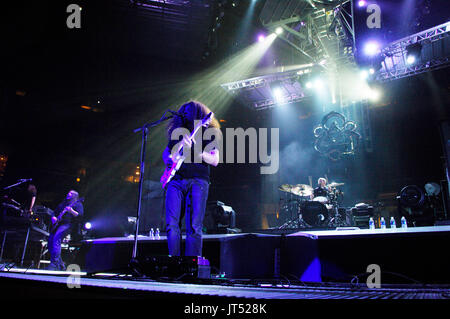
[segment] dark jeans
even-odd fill
[[[71,229],[71,224],[61,224],[56,230],[50,234],[48,241],[48,250],[50,254],[50,264],[48,269],[59,270],[65,270],[65,266],[61,258],[61,244],[63,239],[70,233]]]
[[[179,256],[181,252],[180,241],[181,243],[181,232],[180,228],[182,215],[182,211],[185,211],[186,225],[186,245],[185,256],[202,256],[202,227],[205,214],[207,197],[208,197],[209,185],[208,181],[198,178],[191,179],[173,180],[167,184],[166,201],[166,228],[168,243],[169,255]]]

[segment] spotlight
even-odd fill
[[[263,42],[265,40],[265,36],[261,34],[261,35],[258,36],[258,42]]]
[[[364,53],[369,56],[373,56],[377,54],[380,50],[380,44],[374,41],[369,41],[371,42],[367,42],[364,47]]]
[[[422,45],[419,43],[413,43],[415,44],[408,45],[406,48],[406,58],[407,64],[412,64],[419,60],[421,55]]]
[[[380,92],[377,90],[370,88],[368,88],[365,93],[365,97],[370,100],[372,101],[376,101],[379,100],[380,96]]]
[[[275,101],[280,102],[283,100],[283,93],[281,88],[277,87],[273,89],[273,94]]]
[[[322,80],[320,79],[316,79],[314,82],[314,88],[317,89],[322,89],[324,86],[324,84]]]
[[[277,27],[275,31],[276,34],[279,35],[283,33],[283,28],[281,27]]]
[[[364,7],[366,5],[366,1],[362,0],[358,1],[358,6],[360,7]]]
[[[369,72],[372,76],[375,72],[375,69],[374,68],[370,68],[369,71]]]
[[[86,222],[84,226],[84,227],[86,230],[90,230],[92,228],[92,224],[90,222]]]
[[[362,70],[361,72],[360,70],[360,75],[361,79],[367,79],[369,75],[369,72],[366,70]]]
[[[406,59],[407,64],[413,64],[416,60],[414,56],[410,55],[411,56],[407,56],[407,61]]]
[[[307,83],[306,81],[306,86],[309,90],[310,89],[314,86],[313,85],[309,80]]]

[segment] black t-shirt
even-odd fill
[[[323,196],[323,197],[327,197],[328,195],[328,190],[319,186],[315,188],[313,192],[315,198],[316,197]]]
[[[72,207],[75,211],[79,213],[78,217],[73,216],[70,212],[66,212],[63,216],[61,220],[60,225],[65,224],[70,224],[74,225],[74,224],[79,222],[84,212],[83,211],[83,206],[81,202],[80,201],[75,203]],[[64,210],[64,208],[70,205],[70,203],[65,200],[64,201],[60,203],[54,211],[54,217],[58,217],[60,213]]]
[[[176,173],[173,178],[175,180],[193,178],[200,178],[205,180],[209,182],[210,170],[210,165],[203,161],[200,163],[195,163],[195,155],[196,147],[193,142],[191,149],[190,148],[191,153],[190,162],[186,160],[184,161],[179,169]],[[215,138],[213,135],[211,140],[207,140],[202,137],[202,151],[204,151],[207,145],[209,150],[214,146],[217,148]],[[170,153],[172,152],[172,148],[183,139],[180,137],[179,141],[174,140],[170,140],[168,144],[168,148]],[[195,142],[199,143],[200,142],[197,137]],[[186,150],[183,146],[183,151],[187,151]],[[214,145],[208,145],[214,142]]]

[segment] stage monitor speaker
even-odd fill
[[[208,233],[228,233],[230,229],[235,229],[236,225],[236,214],[232,207],[226,205],[222,202],[218,201],[208,201],[205,216],[204,225]]]

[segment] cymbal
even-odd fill
[[[280,186],[279,189],[279,190],[287,192],[291,192],[292,188],[296,185],[284,184]]]
[[[287,192],[300,196],[308,196],[312,194],[312,190],[313,190],[311,186],[304,184],[297,184],[293,185],[289,184],[284,184],[279,187],[279,190]]]
[[[329,187],[333,187],[345,185],[344,183],[336,183],[335,182],[328,184]]]
[[[308,196],[312,195],[313,191],[312,193],[312,190],[304,190],[302,191],[297,191],[295,194],[299,196]]]

